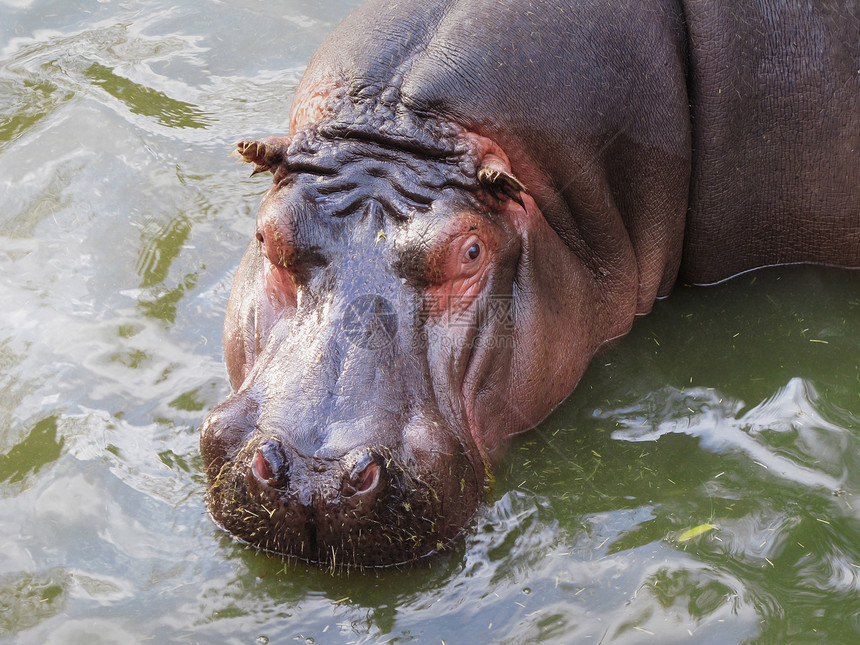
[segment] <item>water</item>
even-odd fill
[[[236,139],[285,132],[290,98],[308,57],[328,31],[357,2],[158,2],[0,0],[0,562],[0,641],[14,643],[549,642],[613,643],[856,642],[860,629],[860,275],[798,267],[755,273],[712,289],[680,289],[591,367],[574,395],[539,428],[516,441],[479,514],[452,552],[406,569],[337,574],[248,551],[217,530],[206,515],[197,429],[207,410],[229,393],[220,352],[220,327],[233,270],[251,233],[256,202],[268,179],[247,180],[247,170],[227,156]]]

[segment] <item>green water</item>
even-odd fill
[[[253,229],[253,211],[265,185],[228,157],[232,141],[285,131],[289,102],[306,61],[326,33],[356,2],[158,2],[0,0],[0,642],[21,643],[427,643],[855,643],[860,630],[860,274],[820,269],[788,268],[758,272],[709,289],[680,289],[593,364],[578,389],[540,428],[518,438],[477,516],[453,551],[406,569],[337,574],[248,551],[215,528],[206,514],[197,429],[208,410],[229,393],[220,351],[220,328],[232,273]]]

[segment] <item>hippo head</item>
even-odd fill
[[[525,188],[512,174],[508,158],[492,141],[464,131],[446,135],[447,147],[431,148],[308,125],[289,137],[239,143],[239,153],[259,171],[271,171],[274,179],[260,206],[255,237],[245,254],[232,286],[224,337],[227,367],[235,393],[211,411],[202,429],[201,446],[209,482],[209,506],[213,519],[238,538],[263,550],[336,566],[379,566],[406,562],[444,548],[461,531],[479,504],[489,468],[505,437],[533,426],[570,392],[600,338],[575,321],[598,289],[588,268],[576,259],[548,225]]]

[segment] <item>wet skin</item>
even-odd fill
[[[366,3],[335,31],[312,60],[294,99],[289,136],[239,143],[239,156],[274,179],[260,206],[255,232],[234,279],[224,331],[225,357],[234,394],[210,413],[200,435],[213,519],[240,539],[265,550],[338,566],[376,566],[407,562],[445,548],[474,514],[491,470],[510,436],[533,427],[570,393],[599,347],[627,331],[679,278],[707,284],[757,266],[788,262],[814,262],[860,267],[860,81],[854,63],[860,56],[860,15],[838,9],[817,13],[786,3],[728,12],[716,7],[652,1],[612,8],[603,3],[547,3],[525,14],[518,2],[400,2],[395,10],[380,2]]]

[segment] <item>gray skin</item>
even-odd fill
[[[213,519],[240,539],[261,549],[337,566],[377,566],[406,562],[444,548],[468,522],[508,437],[534,426],[572,391],[594,353],[624,332],[679,280],[709,284],[758,266],[803,262],[860,267],[860,9],[856,3],[748,2],[449,0],[373,0],[360,7],[336,29],[312,59],[293,102],[289,135],[239,143],[239,155],[274,177],[257,216],[257,231],[236,274],[225,323],[224,347],[234,394],[210,413],[200,439],[210,487],[209,504]]]

